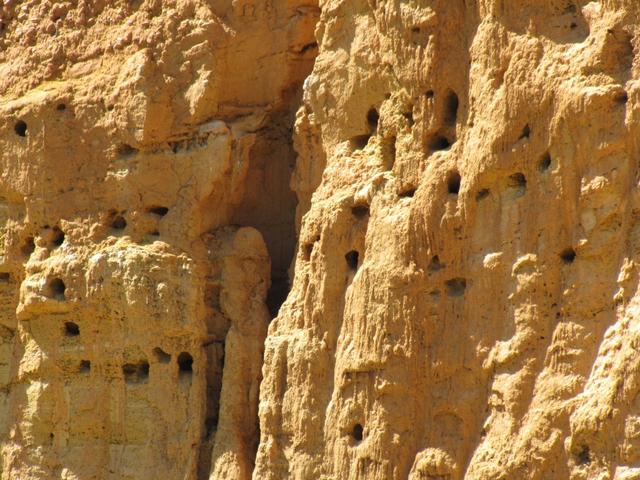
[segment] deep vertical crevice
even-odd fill
[[[298,202],[295,194],[290,187],[290,182],[296,157],[292,139],[292,126],[294,122],[294,116],[298,103],[295,102],[288,108],[274,114],[267,124],[269,125],[257,139],[250,153],[250,166],[248,170],[244,200],[235,211],[231,223],[243,226],[251,226],[260,231],[266,243],[271,261],[271,284],[267,298],[267,305],[273,319],[288,296],[290,286],[288,270],[294,256],[296,246],[295,213]],[[300,95],[294,96],[299,101]]]

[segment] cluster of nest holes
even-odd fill
[[[18,136],[22,137],[26,137],[28,131],[28,127],[25,121],[21,120],[18,120],[14,125],[14,131]]]
[[[371,107],[366,115],[366,122],[368,130],[368,133],[356,136],[350,139],[350,143],[352,151],[363,150],[367,146],[370,139],[377,130],[380,118],[377,108]]]
[[[459,99],[457,94],[451,90],[447,90],[444,96],[443,103],[442,123],[444,128],[431,136],[425,144],[429,154],[434,152],[448,150],[452,145],[454,140],[447,133],[452,134],[453,130],[457,123],[459,106]],[[433,90],[429,90],[424,94],[428,101],[432,99],[436,96]]]
[[[151,206],[146,209],[147,213],[155,216],[161,218],[167,215],[169,211],[169,208],[164,206]],[[161,236],[159,231],[157,228],[155,229],[148,233],[155,237]]]
[[[123,365],[122,370],[125,382],[131,384],[145,383],[148,381],[150,366],[148,360],[141,360],[136,363],[127,363]],[[181,352],[177,358],[177,362],[179,377],[182,380],[191,378],[193,371],[193,358],[188,352]],[[161,364],[170,364],[172,356],[161,348],[157,347],[153,349],[153,355],[157,362]]]
[[[451,278],[444,283],[446,292],[449,297],[462,297],[466,293],[467,285],[467,279],[460,277],[454,277],[456,278]],[[430,273],[435,273],[439,272],[445,268],[445,266],[441,261],[438,255],[433,255],[427,268]],[[437,298],[441,295],[437,289],[429,293],[433,298]]]
[[[518,198],[523,196],[526,194],[527,184],[526,176],[522,173],[518,172],[511,175],[507,178],[507,187],[513,197]],[[475,197],[476,201],[481,201],[489,197],[491,193],[491,190],[487,188],[482,188],[477,191]],[[549,158],[549,164],[544,168],[549,168],[550,164],[550,156]]]
[[[517,173],[510,175],[507,181],[507,185],[517,197],[521,197],[526,193],[527,181],[525,175],[522,173]],[[540,173],[544,173],[550,170],[552,166],[552,158],[549,152],[547,151],[541,155],[537,163],[537,168]],[[481,188],[476,194],[476,200],[480,201],[488,197],[491,193],[488,188]]]
[[[52,278],[47,281],[45,285],[45,290],[44,292],[46,297],[57,300],[65,300],[65,296],[66,288],[65,284],[63,280],[59,278]]]

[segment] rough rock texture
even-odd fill
[[[263,347],[270,315],[264,298],[273,282],[268,304],[278,308],[295,245],[295,195],[288,187],[295,156],[290,136],[303,80],[311,70],[317,47],[312,33],[319,11],[309,0],[247,1],[5,1],[0,8],[0,189],[1,235],[0,424],[2,479],[160,479],[249,478],[259,439],[257,410]]]
[[[640,4],[635,0],[144,0],[89,1],[5,0],[0,10],[0,448],[3,479],[238,479],[405,479],[416,480],[499,479],[640,479],[640,193],[640,88]]]

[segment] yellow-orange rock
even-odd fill
[[[87,1],[5,0],[0,10],[0,452],[3,479],[360,480],[640,479],[640,339],[639,316],[640,213],[639,78],[640,6],[636,0],[179,0]]]

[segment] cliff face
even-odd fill
[[[634,0],[443,0],[421,1],[363,0],[151,0],[81,1],[6,0],[0,10],[0,449],[5,479],[412,479],[640,479],[640,347],[638,269],[640,264],[639,77],[640,5]]]
[[[308,1],[129,1],[91,2],[5,1],[0,10],[0,121],[2,244],[0,274],[2,302],[1,397],[2,479],[175,479],[250,477],[259,438],[257,409],[264,340],[270,316],[267,305],[278,306],[295,246],[295,195],[288,187],[295,159],[290,132],[303,80],[310,71],[317,48],[313,34],[318,8]]]
[[[437,0],[429,2],[325,1],[316,31],[320,49],[312,75],[305,82],[304,105],[297,116],[298,174],[307,186],[320,183],[302,223],[292,291],[268,333],[264,363],[260,413],[262,435],[254,478],[483,479],[640,479],[640,408],[638,364],[637,290],[639,242],[637,65],[639,3],[628,1],[591,2],[522,0],[514,2]],[[324,151],[327,166],[316,168]]]

